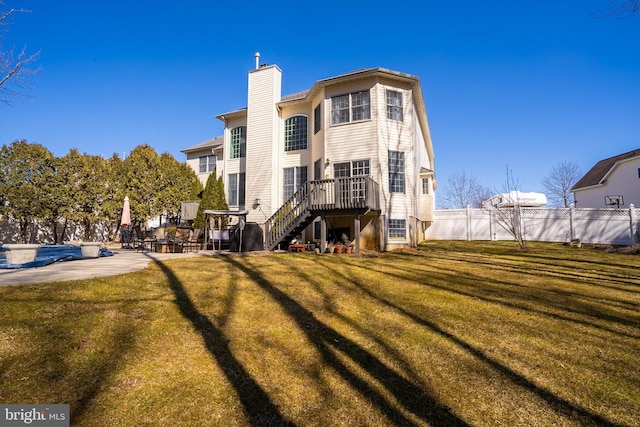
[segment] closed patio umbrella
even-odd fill
[[[130,209],[130,205],[128,196],[125,196],[122,213],[121,222],[121,240],[122,248],[131,248],[131,242],[130,231],[128,228],[131,223]]]
[[[125,196],[122,213],[121,222],[121,227],[127,227],[129,226],[131,222],[130,211],[130,205],[128,196]]]

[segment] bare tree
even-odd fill
[[[571,189],[581,177],[582,173],[578,164],[574,161],[561,161],[552,167],[548,175],[544,177],[542,182],[550,205],[557,207],[569,207],[573,201],[573,197]]]
[[[518,243],[520,249],[527,250],[527,242],[526,238],[528,226],[527,222],[523,215],[518,182],[514,178],[512,173],[507,166],[506,175],[506,181],[503,188],[503,193],[506,201],[497,207],[488,206],[486,209],[490,209],[497,224],[507,231]]]
[[[491,193],[489,189],[481,185],[473,175],[467,175],[465,172],[451,174],[448,178],[446,187],[443,190],[441,196],[441,206],[446,209],[459,209],[464,208],[468,205],[472,207],[481,207],[483,201],[490,197]]]
[[[30,66],[37,58],[40,52],[33,54],[28,54],[24,46],[17,54],[14,47],[5,48],[0,37],[0,102],[7,104],[14,98],[21,95],[28,87],[29,77],[38,71]],[[0,30],[9,23],[9,19],[13,14],[28,12],[27,10],[13,8],[6,11],[0,12]]]

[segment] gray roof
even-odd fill
[[[185,154],[187,153],[196,151],[200,151],[204,149],[214,149],[222,147],[224,143],[224,136],[219,136],[212,139],[206,141],[187,148],[180,151]]]
[[[572,188],[571,191],[580,189],[596,185],[603,183],[608,175],[618,162],[635,157],[640,156],[640,148],[632,151],[598,161]]]
[[[282,103],[283,102],[302,99],[306,98],[306,97],[309,92],[309,90],[305,90],[300,92],[284,96],[281,99]]]

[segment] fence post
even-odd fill
[[[635,244],[640,243],[636,241],[636,217],[634,204],[630,204],[629,207],[630,229],[630,234],[631,244]]]
[[[467,235],[467,240],[470,241],[472,240],[471,220],[471,206],[467,204],[466,211],[466,215]]]
[[[574,241],[575,239],[574,223],[573,218],[574,220],[575,204],[571,203],[569,207],[569,214],[570,238],[570,242]]]
[[[489,206],[488,213],[489,211],[489,231],[490,237],[489,235],[489,240],[492,241],[496,240],[496,238],[494,230],[493,211],[493,206]]]

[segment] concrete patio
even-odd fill
[[[0,286],[22,285],[66,281],[81,280],[128,273],[145,269],[150,262],[197,256],[209,256],[214,255],[216,251],[204,251],[184,253],[174,253],[138,252],[131,250],[112,249],[114,256],[58,262],[53,263],[43,267],[16,269],[0,269]]]

